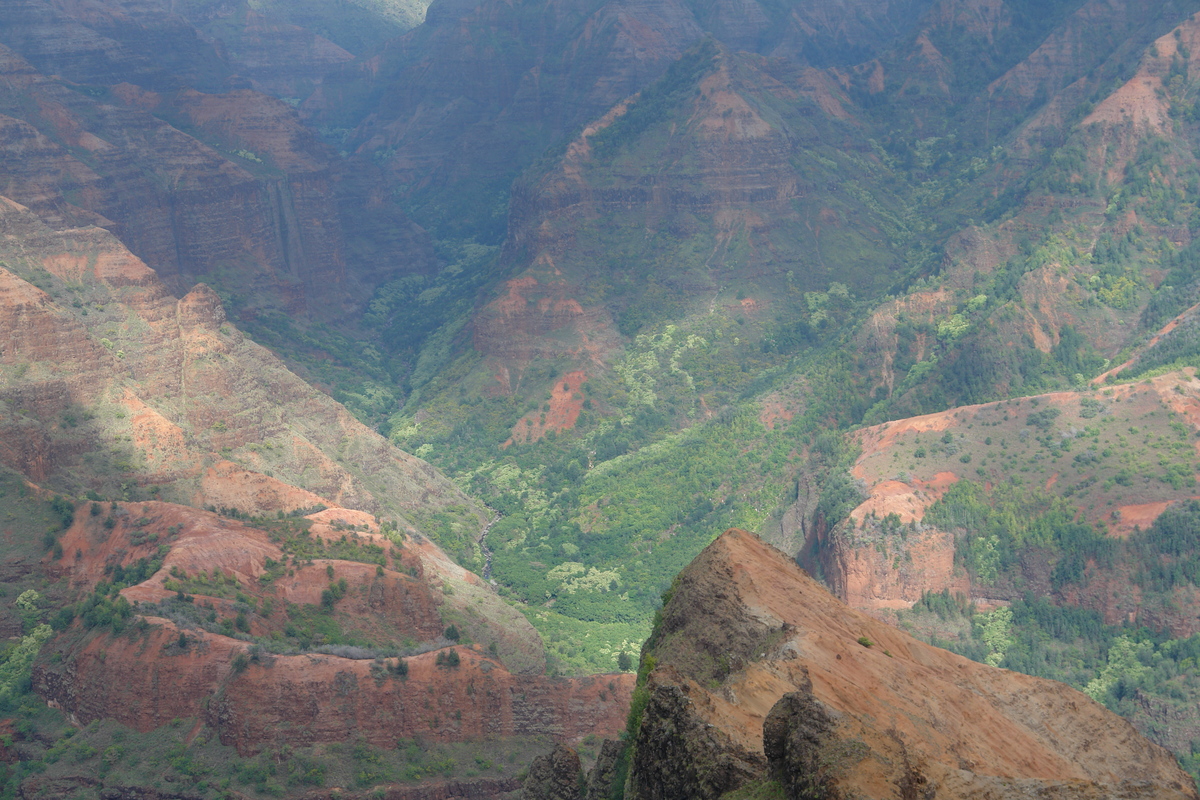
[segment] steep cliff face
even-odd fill
[[[351,166],[303,125],[292,106],[247,88],[216,95],[226,87],[202,80],[184,67],[200,63],[169,40],[160,47],[188,63],[172,66],[167,83],[152,80],[116,55],[153,52],[154,45],[141,40],[138,51],[123,45],[104,57],[116,60],[97,75],[62,73],[34,46],[39,42],[88,42],[88,38],[57,17],[53,20],[14,24],[0,48],[0,67],[7,88],[0,95],[0,130],[7,143],[1,163],[10,177],[3,189],[55,227],[94,223],[112,230],[179,295],[204,278],[245,306],[265,306],[329,317],[365,301],[376,285],[398,274],[426,271],[433,263],[429,242],[386,197],[378,170],[369,161]],[[127,19],[112,11],[135,34],[148,38],[160,28]]]
[[[475,348],[489,357],[487,370],[519,376],[534,359],[564,357],[592,372],[617,356],[618,333],[630,335],[652,319],[712,312],[718,302],[740,316],[785,316],[784,304],[801,298],[803,290],[825,290],[836,280],[866,291],[882,277],[867,264],[890,258],[881,205],[890,202],[882,192],[870,209],[851,190],[862,169],[882,169],[863,157],[868,146],[848,118],[849,99],[829,75],[727,51],[709,41],[690,50],[661,80],[586,126],[556,165],[535,179],[521,180],[514,191],[503,260],[524,271],[473,318]],[[831,148],[816,157],[809,148],[818,137],[858,154],[852,157]],[[739,305],[744,288],[759,298]],[[836,191],[835,170],[848,191]]]
[[[826,3],[796,8],[765,3],[603,2],[596,0],[557,1],[520,9],[496,2],[434,2],[423,25],[385,47],[375,58],[330,76],[304,106],[320,122],[356,126],[352,139],[360,152],[384,157],[406,195],[441,226],[462,231],[449,209],[465,214],[498,240],[503,228],[503,208],[512,180],[547,148],[659,78],[684,51],[708,35],[732,49],[757,53],[795,64],[850,64],[866,58],[912,28],[928,1]],[[361,85],[365,75],[388,85],[381,98],[370,96]],[[506,148],[492,147],[493,136],[505,140]],[[439,63],[440,70],[427,70],[428,63]]]
[[[226,319],[219,298],[203,284],[176,301],[145,264],[100,228],[51,231],[23,207],[6,200],[0,212],[4,328],[10,332],[4,352],[2,446],[6,464],[48,485],[79,492],[89,487],[111,493],[125,480],[186,503],[229,507],[257,515],[323,504],[351,507],[401,520],[401,529],[418,530],[422,516],[453,507],[454,526],[465,531],[482,528],[485,512],[427,464],[399,450],[357,421],[343,408],[292,375],[269,352],[245,339]]]
[[[768,777],[781,783],[787,797],[826,796],[1004,798],[1029,796],[1085,798],[1115,797],[1195,798],[1196,788],[1167,752],[1139,736],[1130,725],[1066,686],[980,665],[928,646],[838,602],[783,555],[743,531],[728,531],[682,572],[646,653],[657,664],[640,690],[646,703],[631,756],[628,790],[636,797],[713,797]],[[669,729],[696,735],[657,735]]]
[[[199,717],[220,733],[221,741],[248,755],[282,743],[296,746],[361,739],[378,746],[393,748],[397,739],[418,736],[437,741],[465,741],[499,736],[542,735],[573,743],[592,733],[614,735],[624,722],[632,680],[628,675],[562,679],[513,676],[497,662],[468,647],[452,648],[460,660],[452,667],[440,663],[450,648],[406,658],[407,674],[400,678],[370,661],[319,655],[263,657],[243,667],[233,660],[247,649],[241,641],[216,635],[178,629],[166,619],[149,618],[150,627],[137,636],[88,635],[50,645],[64,657],[61,664],[37,668],[34,688],[85,723],[98,718],[115,719],[140,731],[152,730],[177,717]]]
[[[118,2],[47,2],[43,0],[15,0],[0,9],[0,42],[25,54],[42,71],[81,84],[104,86],[127,80],[161,90],[189,85],[216,91],[231,74],[213,43],[204,39],[183,17],[171,12],[165,3]]]

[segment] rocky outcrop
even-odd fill
[[[583,775],[578,753],[570,748],[559,744],[548,753],[531,761],[527,777],[522,786],[522,800],[581,800],[580,788]]]
[[[715,541],[681,573],[642,658],[656,665],[642,689],[648,697],[631,755],[629,787],[633,797],[714,797],[751,781],[776,776],[788,797],[828,796],[998,798],[1197,798],[1194,784],[1167,752],[1138,735],[1131,725],[1069,687],[977,664],[920,642],[840,603],[785,556],[744,531],[730,530]]]
[[[587,789],[584,800],[607,800],[610,796],[610,789],[616,776],[616,771],[619,759],[624,747],[623,743],[617,740],[605,739],[596,760],[587,776]]]
[[[772,708],[763,724],[763,745],[771,776],[783,787],[786,798],[798,798],[820,796],[828,787],[827,764],[823,763],[822,754],[830,750],[833,724],[823,705],[812,696],[810,683],[798,691],[784,695]]]
[[[631,797],[658,800],[686,797],[702,800],[714,800],[761,776],[766,766],[761,754],[744,747],[725,730],[712,722],[707,714],[705,698],[691,684],[683,685],[680,674],[669,667],[665,666],[647,682],[648,699],[636,737],[628,787]]]
[[[396,675],[374,662],[326,655],[262,656],[256,663],[234,660],[247,649],[245,642],[201,631],[180,629],[166,619],[149,618],[150,626],[140,633],[119,635],[71,632],[48,646],[61,655],[35,668],[34,690],[85,722],[101,718],[114,719],[141,731],[153,730],[177,717],[199,717],[220,734],[221,741],[247,755],[280,744],[299,746],[361,738],[380,747],[393,747],[398,738],[419,736],[430,741],[468,741],[500,736],[547,736],[561,742],[577,742],[588,734],[615,735],[627,714],[631,675],[618,675],[563,679],[513,676],[496,661],[468,647],[446,648],[405,658],[407,673]],[[459,656],[454,666],[443,663],[450,648]]]

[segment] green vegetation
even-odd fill
[[[1048,489],[1064,501],[1064,509],[1084,510],[1089,521],[1107,523],[1115,521],[1114,491],[1126,492],[1130,503],[1167,502],[1189,496],[1195,483],[1197,461],[1190,424],[1170,407],[1158,389],[1138,384],[1120,389],[1084,390],[1069,400],[1061,396],[1043,401],[1037,398],[1010,400],[963,411],[951,417],[954,432],[949,441],[916,432],[902,433],[888,449],[886,463],[873,462],[873,469],[922,481],[932,481],[939,473],[951,473],[980,481],[1014,486]],[[1163,389],[1172,392],[1180,391],[1168,383]]]
[[[979,484],[961,480],[930,508],[924,521],[958,533],[957,557],[977,582],[993,586],[991,593],[1015,598],[1011,605],[980,614],[964,600],[946,592],[926,595],[911,611],[899,613],[901,624],[937,645],[986,663],[1069,683],[1134,722],[1148,737],[1173,750],[1195,775],[1200,768],[1196,744],[1183,737],[1169,720],[1192,719],[1200,688],[1194,667],[1200,652],[1200,635],[1175,640],[1166,632],[1200,586],[1200,502],[1189,500],[1172,505],[1148,528],[1121,539],[1111,538],[1082,521],[1066,499],[1008,484],[986,493]],[[1066,604],[1068,598],[1083,595],[1102,586],[1117,617],[1155,622],[1156,628],[1106,625],[1098,612]]]
[[[780,221],[777,240],[755,242],[751,235],[718,236],[701,214],[679,215],[677,226],[648,228],[643,215],[598,206],[595,219],[572,220],[570,252],[556,257],[556,268],[588,308],[603,304],[628,342],[608,372],[590,369],[582,393],[586,409],[573,429],[535,442],[505,445],[519,418],[546,412],[546,388],[578,363],[567,357],[532,361],[507,397],[496,395],[494,366],[453,343],[468,321],[447,311],[432,329],[427,310],[405,311],[422,296],[459,304],[468,286],[407,278],[378,294],[372,324],[419,332],[390,346],[417,354],[411,395],[387,427],[392,440],[446,470],[467,490],[504,514],[489,535],[494,578],[548,639],[560,669],[608,669],[627,636],[613,625],[646,631],[660,591],[700,548],[728,525],[760,530],[773,525],[800,491],[799,478],[818,486],[816,514],[836,525],[862,498],[840,445],[830,445],[819,432],[1026,393],[1079,386],[1106,367],[1094,331],[1159,296],[1145,270],[1175,251],[1142,227],[1106,228],[1120,213],[1166,214],[1162,171],[1191,169],[1151,142],[1140,148],[1120,181],[1104,182],[1092,150],[1104,144],[1086,131],[1033,145],[1027,183],[1003,183],[1018,169],[993,142],[977,142],[984,115],[964,110],[962,135],[939,130],[909,137],[906,115],[944,107],[914,102],[889,81],[909,68],[892,62],[883,97],[856,95],[871,115],[889,119],[888,136],[862,142],[862,152],[806,145],[793,165],[816,184],[819,201],[794,201],[810,223],[804,231]],[[1105,503],[1113,487],[1131,485],[1170,500],[1194,481],[1195,457],[1183,435],[1137,444],[1125,430],[1143,423],[1113,401],[1098,393],[1081,397],[1078,408],[1000,409],[985,430],[948,441],[906,438],[898,459],[905,473],[927,480],[941,470],[1013,487],[1020,514],[1044,519],[1029,530],[1012,530],[997,516],[963,543],[959,558],[983,583],[1009,580],[1014,554],[1033,540],[1066,550],[1096,535],[1072,510]],[[718,59],[753,112],[798,140],[827,141],[852,134],[736,80],[756,81],[749,65],[702,42],[596,136],[586,178],[596,188],[625,190],[627,177],[671,162],[681,181],[703,173],[686,137],[697,104],[696,85]],[[1025,55],[1026,35],[1054,28],[1075,6],[1066,2],[1018,9],[1014,31],[986,44],[982,61],[950,46],[954,63],[972,61],[952,89],[968,96]],[[1026,225],[996,266],[940,278],[935,269],[959,270],[940,248],[985,203],[993,221],[1024,212]],[[1047,346],[1024,333],[1029,283],[1047,274],[1068,279],[1073,324],[1056,327]],[[875,350],[864,322],[887,290],[903,298],[944,291],[949,299],[934,314],[898,313],[894,351]],[[1032,195],[1091,199],[1113,205],[1097,230],[1080,212],[1023,210],[1022,200]],[[795,418],[763,424],[762,401],[784,388],[802,397]],[[1100,93],[1130,66],[1124,55],[1120,65],[1100,64],[1087,92]],[[832,220],[868,217],[880,236],[855,239]],[[1062,507],[1028,498],[1056,472]],[[445,533],[462,564],[482,564],[472,543]],[[754,281],[738,277],[769,249],[774,260]],[[553,157],[520,179],[530,191],[553,166]],[[1064,557],[1055,585],[1073,580],[1078,563]],[[1035,107],[995,123],[1002,132]],[[812,244],[816,220],[823,222],[816,251],[799,250]],[[1100,43],[1122,34],[1107,28],[1094,33]],[[894,372],[894,382],[876,372],[881,362]]]
[[[1137,609],[1167,614],[1176,605],[1172,595],[1177,589],[1200,586],[1200,503],[1188,500],[1168,508],[1149,528],[1121,539],[1106,536],[1103,530],[1080,521],[1077,509],[1066,499],[1012,484],[1000,485],[989,495],[976,483],[964,480],[954,485],[929,510],[924,520],[946,530],[959,531],[957,558],[979,583],[996,585],[1016,591],[1033,579],[1026,573],[1033,557],[1051,566],[1047,585],[1057,595],[1070,587],[1085,587],[1102,574],[1114,575],[1140,589]]]
[[[1057,261],[1083,262],[1086,248],[1056,231],[1023,249],[936,321],[904,320],[897,326],[899,382],[890,396],[869,372],[874,354],[857,347],[858,327],[885,291],[934,290],[942,239],[978,205],[970,184],[998,167],[1003,153],[946,135],[927,136],[908,147],[898,129],[884,142],[755,86],[761,66],[725,53],[705,39],[644,90],[623,115],[593,137],[587,180],[596,188],[626,190],[628,177],[671,162],[683,187],[708,168],[689,140],[699,84],[719,63],[750,110],[797,143],[794,167],[817,191],[804,190],[767,239],[719,231],[699,213],[678,213],[674,225],[647,227],[644,216],[604,205],[593,219],[573,220],[570,251],[554,265],[585,307],[605,307],[629,342],[607,371],[590,369],[582,391],[584,410],[573,429],[538,441],[503,446],[520,418],[546,412],[546,388],[579,363],[568,356],[522,365],[507,397],[496,391],[495,368],[463,343],[480,298],[493,298],[525,253],[500,263],[481,209],[459,214],[455,203],[493,203],[490,190],[454,200],[413,189],[407,199],[439,238],[437,275],[406,275],[378,288],[359,331],[298,330],[286,320],[259,318],[257,336],[330,385],[336,395],[401,446],[443,468],[465,489],[504,514],[489,533],[493,577],[543,634],[560,670],[612,669],[614,658],[646,632],[660,593],[678,570],[726,526],[759,530],[776,523],[800,492],[798,477],[819,485],[817,513],[830,526],[844,517],[861,498],[833,429],[1039,386],[1060,388],[1103,364],[1084,335],[1065,328],[1051,353],[999,344],[993,317],[1017,299],[1021,279]],[[1021,58],[1025,35],[1053,28],[1071,4],[1057,3],[1049,10],[1022,7],[1012,38],[989,43],[987,60],[971,69],[1000,71]],[[1143,296],[1120,281],[1137,273],[1136,242],[1121,240],[1098,261],[1096,296],[1111,309]],[[480,550],[467,534],[433,515],[418,524],[465,566],[482,569]],[[1080,164],[1077,142],[1053,157],[1052,190],[1077,191],[1069,178]],[[781,388],[797,397],[795,417],[763,424],[761,400]],[[555,151],[518,181],[524,192],[553,170]],[[955,468],[993,469],[975,448],[955,453]],[[912,455],[932,464],[951,448],[924,442]],[[954,89],[966,93],[984,85],[981,72]],[[1046,441],[1053,458],[1067,452],[1059,442]],[[841,150],[815,142],[855,141]],[[1164,472],[1186,482],[1174,461]],[[544,286],[557,278],[532,270]],[[401,397],[404,409],[382,419]],[[563,340],[564,353],[582,345]],[[855,217],[870,224],[837,224]]]
[[[568,674],[583,674],[596,671],[610,672],[615,670],[626,671],[633,665],[621,667],[618,659],[623,652],[628,657],[639,650],[646,635],[646,626],[638,623],[601,623],[582,620],[558,613],[549,608],[527,605],[520,609],[541,635],[546,649],[550,671]]]
[[[269,532],[271,540],[279,546],[286,559],[290,557],[293,565],[311,563],[315,559],[334,559],[387,566],[389,551],[370,538],[361,536],[356,531],[338,523],[333,526],[335,530],[348,530],[339,538],[333,541],[311,535],[310,530],[312,524],[310,520],[300,519],[273,521],[268,518],[258,525]],[[283,569],[283,562],[276,564],[267,564],[268,575],[273,575]]]

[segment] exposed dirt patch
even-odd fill
[[[1200,307],[1200,303],[1189,308],[1170,321],[1158,331],[1143,345],[1137,348],[1125,362],[1110,369],[1093,379],[1090,384],[1098,387],[1106,384],[1110,378],[1115,378],[1124,370],[1128,368],[1144,353],[1148,351],[1158,344],[1161,339],[1178,327],[1181,321],[1197,312]]]
[[[772,392],[764,397],[760,404],[759,421],[770,430],[780,422],[788,423],[798,414],[802,413],[806,405],[806,398],[807,386],[802,381],[791,386]],[[706,416],[711,416],[711,412],[701,397],[702,410]]]
[[[551,255],[542,254],[535,262],[531,272],[506,282],[506,293],[483,308],[473,320],[473,341],[475,348],[488,357],[486,367],[496,382],[493,391],[504,394],[518,393],[526,369],[534,358],[570,358],[583,370],[590,364],[604,366],[619,346],[620,339],[608,311],[599,305],[585,307],[578,298],[583,292],[558,270]]]
[[[1109,526],[1110,534],[1123,538],[1133,532],[1135,528],[1144,529],[1149,527],[1171,503],[1171,501],[1159,501],[1159,502],[1125,505],[1119,506],[1117,510],[1119,517],[1114,518],[1114,524]]]
[[[769,137],[772,133],[772,128],[746,101],[730,84],[727,62],[722,60],[720,68],[704,78],[700,83],[701,95],[697,99],[697,113],[704,115],[697,121],[708,136],[719,137],[728,140],[745,140]]]
[[[273,514],[279,511],[286,513],[319,505],[333,505],[332,501],[260,473],[247,470],[227,461],[221,461],[206,470],[200,480],[201,493],[196,499],[196,505],[212,505],[218,508],[232,508],[248,514]]]
[[[541,675],[545,667],[541,639],[523,615],[503,602],[488,583],[454,563],[433,543],[419,534],[400,543],[380,534],[373,518],[358,511],[333,507],[312,515],[310,520],[275,520],[266,531],[239,520],[171,503],[112,503],[81,504],[72,527],[60,538],[64,556],[57,561],[47,556],[46,569],[85,591],[112,577],[115,567],[128,568],[140,559],[162,558],[158,572],[121,592],[130,602],[153,604],[185,592],[199,606],[215,610],[214,624],[244,612],[252,635],[265,636],[288,627],[291,612],[282,613],[285,603],[317,608],[325,603],[324,592],[333,584],[346,582],[329,613],[339,626],[381,646],[408,646],[404,642],[437,642],[448,625],[455,624],[468,639],[496,646],[495,652],[513,673]],[[237,604],[247,598],[257,604],[250,610]],[[291,543],[290,559],[283,545],[299,534],[300,540]]]
[[[559,433],[572,429],[576,423],[585,401],[582,391],[582,387],[587,378],[582,370],[574,370],[555,380],[547,406],[528,413],[514,425],[511,437],[502,445],[506,447],[514,443],[527,443],[540,440],[548,433],[552,431]]]
[[[292,374],[266,350],[250,342],[227,320],[219,296],[201,283],[176,300],[148,267],[109,233],[97,227],[52,230],[20,204],[0,201],[0,257],[10,268],[0,271],[0,379],[16,413],[0,410],[0,460],[38,482],[93,489],[103,496],[121,496],[120,485],[152,487],[162,498],[259,514],[323,505],[352,507],[397,521],[403,530],[417,530],[407,517],[415,509],[459,507],[482,526],[482,510],[432,467],[402,452],[353,418],[345,409]],[[32,283],[38,274],[58,284],[54,289],[73,301],[57,303]]]
[[[1131,123],[1136,130],[1161,133],[1169,117],[1167,105],[1159,95],[1162,89],[1161,79],[1154,75],[1146,74],[1143,70],[1100,103],[1083,121],[1084,125],[1103,123],[1111,125]]]

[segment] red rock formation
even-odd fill
[[[1009,456],[1019,458],[1028,470],[1041,464],[1040,455],[1026,451],[1037,430],[1027,423],[1031,415],[1052,408],[1058,429],[1078,432],[1105,419],[1104,429],[1124,431],[1137,426],[1179,439],[1179,430],[1200,430],[1200,385],[1190,369],[1140,382],[1078,392],[1062,392],[960,408],[866,427],[854,435],[862,450],[851,470],[867,496],[842,525],[824,534],[820,547],[822,572],[837,595],[854,608],[877,611],[910,607],[925,592],[957,592],[985,606],[1021,596],[1016,589],[974,585],[961,565],[955,563],[956,533],[937,529],[924,522],[925,511],[962,477],[988,485],[1001,483],[1011,477],[1010,471],[992,463]],[[1037,472],[1037,489],[1059,493],[1067,490],[1081,517],[1120,538],[1149,525],[1170,503],[1197,497],[1196,487],[1185,481],[1172,485],[1169,481],[1105,482],[1124,462],[1098,463],[1104,447],[1112,457],[1121,447],[1087,441],[1078,449],[1096,457],[1097,462],[1068,459],[1049,473]],[[1194,615],[1165,608],[1147,608],[1126,575],[1094,573],[1090,588],[1074,590],[1070,600],[1100,611],[1110,625],[1133,619],[1187,636],[1196,630]],[[1028,579],[1044,593],[1051,591],[1044,575]],[[1191,607],[1183,589],[1175,599],[1180,609]],[[884,530],[883,519],[892,515],[894,530]],[[927,452],[924,458],[913,458],[918,447]],[[941,445],[948,434],[954,450]],[[1118,601],[1113,596],[1116,585],[1122,587]]]
[[[659,665],[650,676],[648,704],[635,745],[630,781],[632,797],[715,797],[767,771],[767,759],[788,778],[807,778],[837,796],[902,797],[929,795],[962,798],[1071,797],[1196,798],[1195,786],[1168,752],[1139,736],[1130,724],[1067,686],[981,665],[923,643],[839,602],[784,555],[747,533],[733,529],[711,544],[681,575],[648,649]],[[764,754],[764,723],[786,694],[794,700],[777,724],[779,736],[812,734],[802,754],[780,741]],[[810,755],[821,768],[802,776],[795,770],[794,756]],[[685,735],[655,737],[669,726]]]
[[[493,390],[509,395],[519,389],[525,369],[535,360],[565,357],[585,367],[604,365],[617,351],[619,339],[610,316],[603,308],[592,306],[585,309],[575,297],[581,290],[555,271],[536,270],[505,283],[506,293],[486,306],[473,318],[473,346],[488,357],[487,368],[494,371],[497,383]]]
[[[324,655],[266,656],[237,670],[233,658],[247,649],[243,641],[187,630],[181,646],[180,630],[167,620],[154,618],[145,632],[117,636],[75,633],[50,646],[65,656],[62,665],[40,665],[35,674],[35,690],[85,722],[100,718],[115,719],[145,732],[179,717],[201,717],[242,754],[251,754],[270,744],[305,745],[362,738],[375,745],[393,747],[398,738],[418,736],[435,741],[466,741],[496,736],[545,735],[560,741],[575,742],[590,734],[613,736],[623,727],[634,677],[628,674],[565,679],[513,676],[498,663],[465,646],[452,648],[461,657],[458,667],[437,664],[448,650],[408,657],[406,677],[391,676],[370,660],[353,660]]]
[[[583,370],[611,363],[621,344],[613,314],[638,303],[653,282],[670,286],[669,296],[677,308],[713,308],[722,287],[733,281],[760,280],[769,285],[789,273],[797,286],[824,290],[832,280],[854,280],[853,271],[820,263],[820,238],[849,228],[839,211],[807,207],[815,175],[798,170],[793,159],[799,127],[813,124],[812,116],[783,120],[764,112],[810,100],[834,116],[845,116],[845,95],[827,76],[725,51],[715,44],[692,51],[685,60],[696,91],[678,99],[650,129],[625,134],[620,145],[602,145],[640,101],[631,96],[588,124],[555,165],[514,186],[503,259],[525,268],[473,320],[473,345],[488,357],[485,368],[498,379],[500,391],[514,391],[531,360],[564,357]],[[664,266],[651,279],[615,254],[635,247],[644,259]],[[737,306],[736,314],[754,313],[765,306],[765,298]],[[649,316],[670,313],[656,307]]]
[[[553,386],[546,410],[539,409],[528,413],[514,425],[510,439],[506,441],[504,447],[514,442],[524,443],[541,439],[548,432],[560,433],[573,428],[582,410],[584,399],[581,393],[582,385],[586,379],[585,372],[578,370],[567,373],[562,379],[556,379]]]
[[[184,506],[158,502],[82,504],[71,527],[60,537],[63,558],[47,557],[44,567],[50,575],[67,579],[74,588],[88,591],[111,576],[113,569],[161,555],[161,570],[121,592],[132,603],[153,604],[175,596],[182,586],[201,603],[214,607],[217,621],[236,618],[235,591],[262,604],[246,617],[252,633],[258,637],[285,630],[289,621],[281,604],[318,606],[331,583],[346,581],[346,591],[333,608],[339,627],[381,647],[404,647],[406,642],[437,643],[451,623],[471,640],[494,646],[493,653],[513,673],[527,675],[544,673],[545,663],[540,637],[522,614],[502,602],[490,585],[452,562],[437,546],[423,537],[406,538],[382,535],[372,516],[336,507],[287,524],[287,532],[273,534],[242,522]],[[321,557],[309,563],[293,558],[290,563],[280,547],[283,535],[296,535],[301,522],[309,537],[335,547],[347,537],[360,547],[376,547],[383,565]],[[276,563],[276,573],[269,574],[269,560]]]
[[[7,343],[0,355],[0,395],[8,402],[0,412],[0,460],[37,480],[77,490],[132,478],[157,487],[173,500],[235,508],[248,513],[272,513],[323,504],[347,506],[404,520],[403,528],[418,530],[408,519],[455,497],[454,504],[476,506],[432,467],[402,452],[354,419],[346,410],[287,371],[270,353],[245,339],[225,318],[220,299],[203,284],[176,301],[148,267],[107,233],[95,228],[52,231],[24,208],[6,199],[0,208],[0,298],[0,327]],[[472,525],[482,527],[483,509],[474,508]],[[18,276],[41,282],[51,295]]]
[[[387,91],[355,132],[355,143],[366,152],[389,150],[389,168],[395,171],[399,184],[422,188],[489,179],[539,155],[545,146],[596,118],[658,78],[690,46],[709,32],[732,50],[757,52],[780,61],[805,62],[812,42],[827,34],[865,54],[896,34],[915,25],[924,0],[879,3],[863,1],[785,8],[757,2],[716,2],[700,7],[675,0],[590,4],[551,0],[527,18],[505,2],[432,5],[425,24],[386,46],[375,58],[329,77],[305,106],[320,119],[337,118],[337,113],[357,99],[364,74],[386,83]],[[511,143],[504,153],[488,145],[498,135]]]

